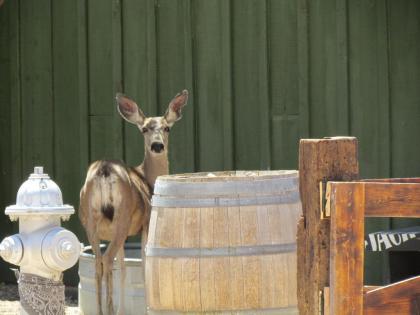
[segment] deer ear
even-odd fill
[[[171,101],[165,114],[164,117],[167,122],[169,126],[171,126],[182,117],[181,111],[183,107],[187,104],[188,96],[188,92],[187,90],[183,90],[182,92],[177,94]]]
[[[135,102],[126,96],[120,93],[117,93],[116,98],[118,106],[117,107],[118,111],[123,118],[130,123],[142,125],[145,119],[145,116],[141,110],[140,110]]]

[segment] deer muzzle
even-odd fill
[[[163,151],[164,149],[164,144],[159,142],[153,142],[151,145],[151,150],[156,153],[159,153]]]

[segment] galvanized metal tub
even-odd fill
[[[129,243],[125,245],[126,282],[125,280],[125,315],[136,314],[142,315],[146,314],[146,309],[142,260],[140,257],[141,253],[141,248],[139,243]],[[95,257],[89,247],[82,254],[79,261],[79,274],[80,280],[78,288],[79,306],[81,314],[86,315],[96,315],[96,299],[95,276]],[[120,286],[119,282],[120,274],[119,264],[115,260],[113,268],[113,291],[114,311],[118,309]],[[104,282],[103,285],[102,294],[103,308],[105,311],[106,301],[106,287]]]

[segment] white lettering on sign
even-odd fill
[[[371,247],[371,251],[379,251],[386,250],[393,247],[399,246],[408,240],[416,238],[418,236],[414,233],[370,233],[368,235],[369,241],[365,241],[365,247],[367,247],[370,242]]]

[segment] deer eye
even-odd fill
[[[141,131],[143,132],[141,133],[146,133],[148,130],[149,129],[145,127],[144,128],[143,127]]]
[[[169,127],[165,127],[164,130],[165,132],[169,132],[170,130],[170,128]]]

